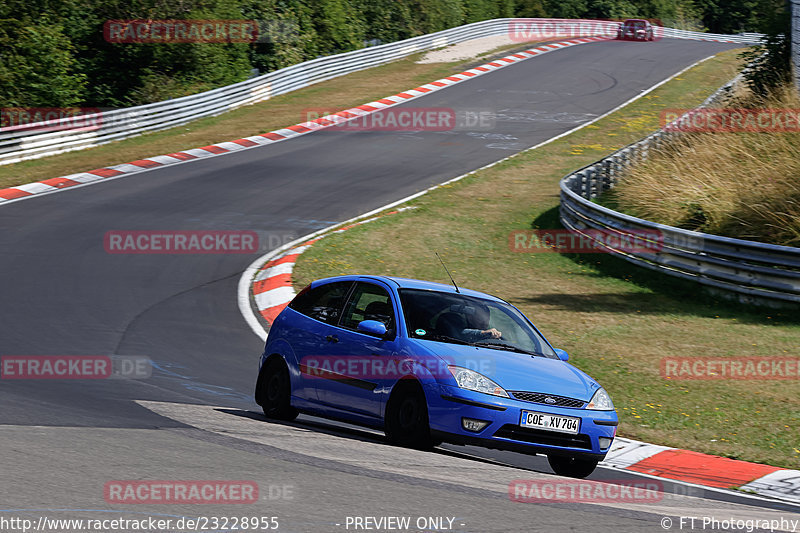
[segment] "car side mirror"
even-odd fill
[[[568,361],[569,357],[568,353],[565,350],[561,349],[555,349],[556,354],[560,360],[565,362]]]
[[[387,330],[386,326],[382,322],[375,320],[365,320],[358,323],[357,327],[357,331],[375,337],[382,338],[387,335]]]

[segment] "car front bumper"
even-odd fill
[[[615,411],[593,411],[580,408],[555,407],[549,405],[493,396],[440,384],[427,392],[429,409],[429,421],[432,432],[437,439],[456,444],[470,444],[489,448],[504,449],[533,454],[538,453],[603,459],[610,448],[617,429],[618,419]],[[580,418],[580,425],[577,434],[521,427],[520,423],[522,410]],[[479,432],[468,431],[462,427],[462,418],[485,421],[489,424]],[[608,439],[608,446],[600,447],[600,437]]]

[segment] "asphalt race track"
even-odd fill
[[[137,175],[0,206],[0,355],[143,355],[155,362],[153,377],[145,380],[3,380],[0,384],[0,457],[4,514],[59,517],[240,515],[280,517],[280,531],[346,531],[346,516],[450,517],[455,531],[511,531],[585,529],[593,531],[663,531],[659,521],[664,515],[789,516],[788,506],[665,483],[665,492],[681,494],[654,504],[524,504],[509,502],[508,483],[515,479],[554,480],[544,459],[456,447],[425,453],[386,446],[379,434],[304,417],[289,425],[267,424],[251,399],[262,342],[247,326],[237,307],[236,290],[241,272],[258,255],[305,234],[355,216],[520,151],[595,118],[696,61],[735,45],[666,39],[655,43],[599,42],[557,50],[408,102],[403,107],[440,107],[493,112],[498,118],[491,126],[440,132],[349,132],[325,130],[275,144],[145,172]],[[250,506],[114,505],[103,500],[104,483],[122,479],[256,480],[261,489],[261,501]],[[103,238],[110,230],[251,230],[260,233],[262,246],[258,254],[159,255],[106,253]],[[619,480],[627,475],[599,469],[591,479]]]

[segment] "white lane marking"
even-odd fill
[[[182,153],[194,156],[198,158],[203,158],[212,156],[217,155],[209,151],[199,148],[192,148],[194,149],[183,150],[179,153]]]
[[[617,437],[602,464],[607,467],[624,469],[632,465],[663,451],[673,449],[665,446],[655,445],[639,441]]]
[[[139,400],[138,404],[158,414],[202,430],[230,437],[266,445],[299,454],[367,469],[484,490],[508,497],[510,484],[516,480],[523,480],[549,484],[554,489],[559,483],[574,484],[574,479],[436,453],[397,447],[324,433],[306,428],[274,423],[226,413],[225,408],[205,405],[171,403]],[[774,510],[763,510],[744,505],[718,501],[707,501],[693,496],[664,494],[660,501],[647,500],[640,503],[617,501],[589,502],[587,504],[644,512],[659,515],[688,515],[714,517],[718,520],[743,519],[756,519],[767,520],[776,515]]]
[[[294,263],[288,262],[273,266],[263,270],[255,277],[253,281],[255,282],[264,280],[274,276],[285,274],[291,274],[293,270]]]
[[[280,135],[287,138],[290,138],[302,134],[300,133],[295,131],[287,128],[283,128],[281,129],[275,130],[269,133],[272,133]]]
[[[111,166],[103,167],[109,169],[128,174],[138,172],[142,170],[142,167],[128,163],[124,163],[120,164]]]
[[[512,142],[504,143],[501,142],[497,143],[490,143],[485,145],[485,147],[490,149],[509,150],[518,150],[522,147],[521,143],[516,143]]]
[[[150,157],[143,159],[146,161],[153,161],[159,163],[163,165],[170,165],[175,163],[181,161],[180,159],[166,155],[161,155],[157,156]]]
[[[35,182],[26,184],[14,186],[12,188],[33,194],[37,194],[56,190],[59,188],[41,183]]]
[[[398,103],[404,102],[409,99],[405,98],[399,96],[393,95],[392,96],[388,96],[382,99],[385,100],[389,100],[393,102]]]
[[[492,139],[493,140],[519,140],[518,138],[512,135],[506,134],[495,133],[479,132],[467,132],[467,135],[473,137],[486,140]]]
[[[276,142],[272,140],[264,137],[260,135],[255,135],[257,136],[252,136],[243,138],[244,140],[248,140],[249,141],[254,142],[260,145]]]
[[[79,173],[75,174],[64,176],[64,178],[83,184],[88,184],[98,180],[108,179],[97,175],[89,173]]]
[[[257,307],[262,310],[290,302],[294,296],[294,292],[291,286],[285,286],[283,287],[279,287],[254,295],[254,297]]]
[[[778,470],[740,487],[741,490],[749,490],[762,495],[782,499],[786,499],[800,504],[800,471],[796,470]]]
[[[246,149],[247,147],[241,145],[237,143],[230,141],[224,141],[226,142],[221,142],[214,144],[214,146],[225,149],[230,151],[234,151]]]
[[[298,246],[290,249],[275,258],[275,259],[279,259],[288,255],[301,254],[305,251],[310,247],[310,245],[306,245],[304,246]]]

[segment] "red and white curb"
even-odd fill
[[[558,49],[597,41],[610,40],[605,37],[584,37],[546,44],[532,49],[506,56],[479,66],[391,96],[330,115],[263,134],[169,154],[150,157],[126,163],[12,187],[0,190],[0,205],[58,191],[77,186],[87,185],[146,171],[156,168],[208,158],[278,142],[332,126],[397,105],[493,71]]]
[[[744,492],[800,504],[800,471],[775,467],[763,464],[737,460],[680,449],[650,444],[634,440],[617,437],[610,451],[601,465],[656,477],[678,481],[693,485],[722,489],[737,489]]]

